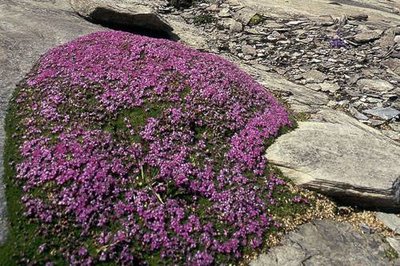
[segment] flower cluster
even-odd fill
[[[79,231],[78,235],[68,234],[70,245],[63,249],[70,264],[89,265],[104,261],[114,261],[123,265],[134,263],[205,265],[231,261],[241,257],[246,247],[260,248],[267,232],[276,225],[268,209],[279,201],[274,196],[275,188],[286,185],[282,180],[269,173],[264,153],[269,140],[277,135],[281,127],[290,126],[287,112],[262,86],[232,64],[214,55],[200,52],[171,41],[151,38],[121,32],[111,31],[91,34],[56,48],[44,55],[21,85],[16,100],[21,130],[20,152],[22,159],[17,166],[17,179],[23,187],[26,215],[38,221],[52,233],[62,235],[71,230]]]

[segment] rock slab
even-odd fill
[[[280,137],[275,143],[268,148],[266,155],[270,163],[276,166],[288,177],[301,186],[335,198],[347,204],[370,208],[381,208],[399,210],[400,190],[400,145],[382,134],[378,131],[363,124],[341,112],[332,110],[323,110],[314,115],[314,121],[300,122],[297,129]]]
[[[383,242],[381,238],[376,235],[362,235],[354,230],[350,224],[346,223],[340,223],[328,220],[318,220],[301,226],[298,230],[291,232],[285,236],[280,246],[272,248],[268,253],[261,255],[250,263],[251,266],[292,266],[303,265],[307,266],[316,265],[361,265],[365,266],[392,265],[385,256],[385,250],[389,250],[389,245]]]
[[[102,24],[104,23],[108,25],[115,24],[119,26],[132,27],[137,27],[154,31],[170,33],[173,29],[166,21],[159,16],[155,10],[162,2],[160,1],[125,0],[120,1],[102,0],[70,0],[70,3],[73,9],[81,16],[91,21]]]

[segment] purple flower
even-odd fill
[[[268,209],[277,202],[273,193],[278,186],[284,186],[285,182],[272,175],[266,175],[268,168],[264,155],[267,141],[276,136],[282,127],[291,125],[286,111],[267,90],[231,63],[215,55],[200,52],[171,41],[140,36],[122,32],[111,31],[94,33],[53,49],[43,56],[37,66],[30,73],[17,98],[22,130],[20,152],[23,160],[17,165],[17,177],[24,189],[23,201],[26,216],[40,221],[48,228],[78,229],[87,242],[66,247],[69,264],[89,265],[109,260],[124,264],[145,260],[145,254],[154,254],[174,264],[215,265],[218,255],[228,257],[232,261],[241,257],[244,246],[261,247],[263,238],[274,225]],[[97,252],[93,253],[87,244],[89,241]]]

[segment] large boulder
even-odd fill
[[[110,26],[138,28],[141,29],[151,30],[157,33],[170,33],[173,29],[168,23],[157,14],[156,8],[165,2],[161,1],[125,0],[122,1],[104,0],[70,0],[71,6],[78,14],[87,19],[94,22]]]
[[[363,265],[367,266],[386,265],[390,265],[390,261],[385,256],[385,252],[391,248],[378,235],[362,235],[354,230],[350,224],[346,223],[340,223],[328,220],[321,220],[303,225],[297,230],[292,232],[285,236],[280,246],[274,247],[267,253],[261,255],[250,263],[251,266],[292,266],[303,265],[307,266],[316,265]]]
[[[299,122],[298,128],[292,132],[281,137],[267,151],[266,155],[270,163],[280,168],[285,175],[292,179],[298,184],[309,189],[314,190],[348,203],[371,208],[380,207],[392,209],[398,209],[400,196],[399,182],[400,172],[400,145],[384,136],[378,131],[361,123],[338,111],[322,110],[315,117],[315,121]]]

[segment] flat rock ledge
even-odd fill
[[[398,211],[400,207],[400,144],[388,138],[376,130],[363,124],[341,112],[327,109],[319,112],[309,121],[299,123],[298,128],[291,132],[282,136],[272,145],[268,149],[266,155],[270,163],[278,167],[283,173],[297,184],[308,189],[313,190],[334,198],[338,201],[348,204],[373,209],[377,208]]]
[[[323,265],[361,265],[366,266],[389,265],[393,264],[385,256],[385,252],[390,249],[389,245],[382,240],[378,235],[364,235],[356,232],[350,224],[346,223],[340,223],[328,220],[317,220],[310,223],[304,224],[296,230],[286,235],[280,245],[269,250],[267,254],[262,254],[250,263],[251,266],[272,266]]]
[[[156,11],[158,5],[163,3],[160,1],[147,1],[125,0],[120,1],[106,0],[70,0],[71,7],[81,16],[91,21],[102,24],[104,23],[108,25],[113,24],[119,26],[132,27],[136,27],[144,29],[151,30],[158,32],[170,33],[173,29],[164,19],[160,17]]]

